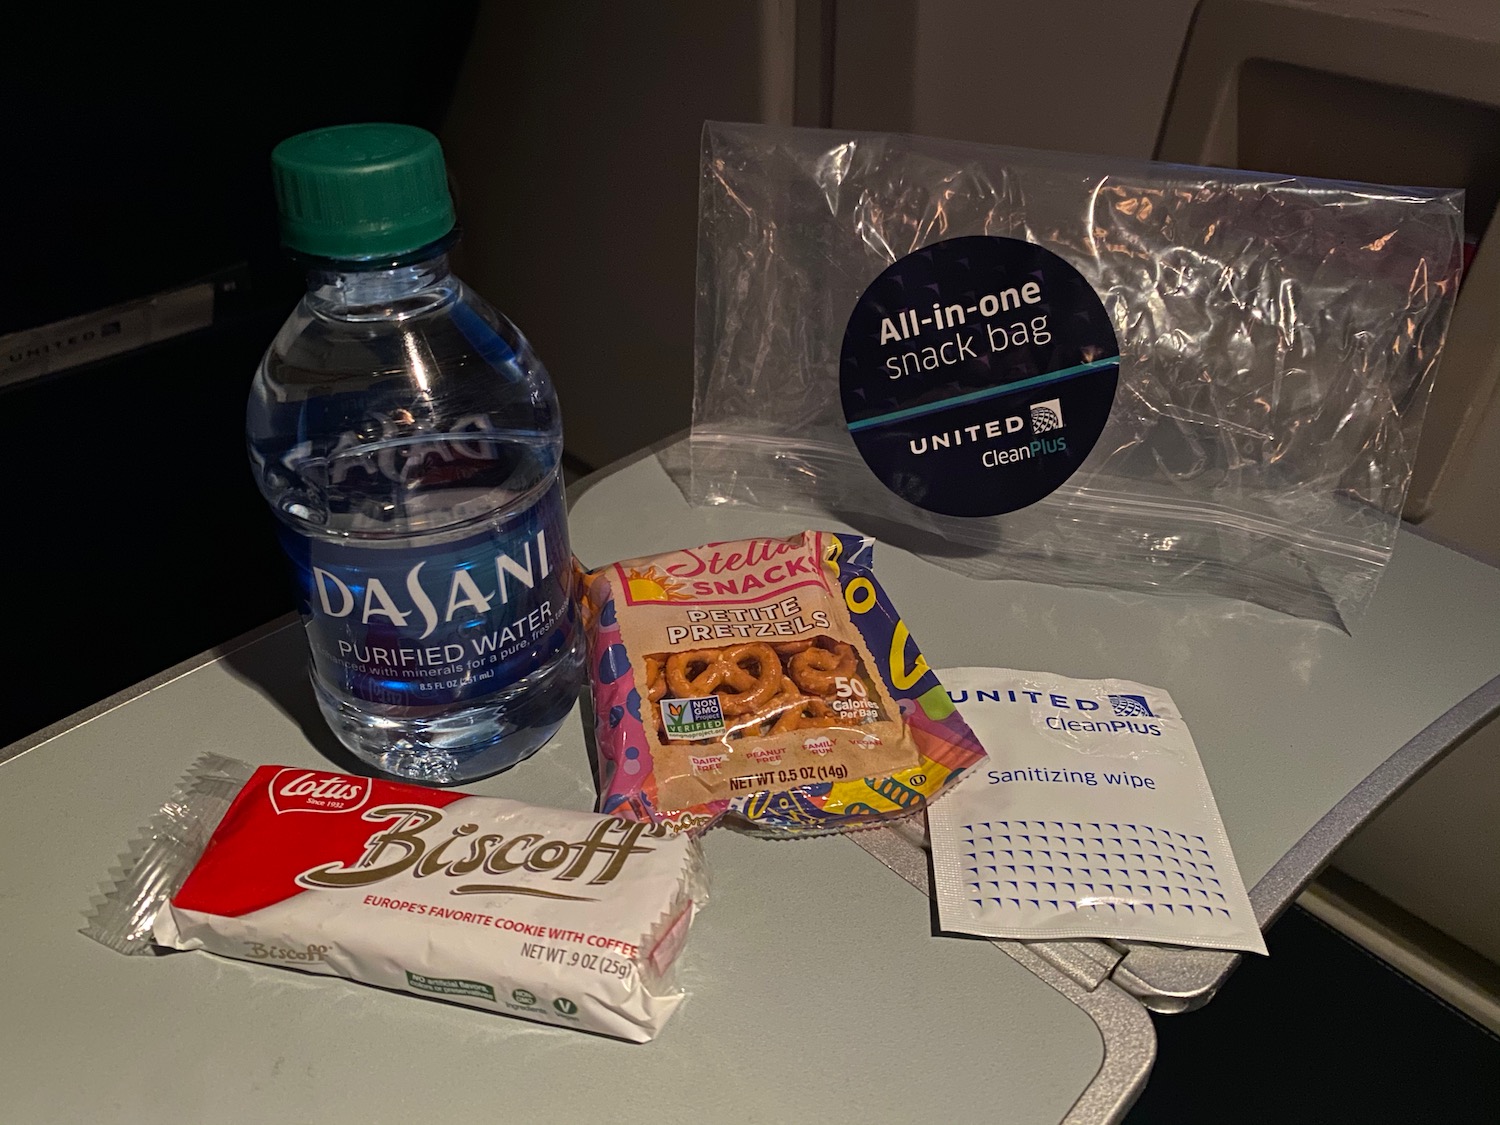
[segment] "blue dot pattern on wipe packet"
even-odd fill
[[[966,824],[963,829],[966,847],[969,900],[979,906],[1060,912],[1085,910],[1196,916],[1200,915],[1232,917],[1205,838],[1147,824],[1010,820]]]

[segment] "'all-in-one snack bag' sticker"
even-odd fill
[[[618,562],[582,575],[599,758],[601,811],[699,830],[725,814],[767,834],[824,832],[868,825],[914,812],[985,755],[871,572],[872,538],[808,531],[791,538],[725,542]]]

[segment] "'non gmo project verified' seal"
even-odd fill
[[[660,704],[664,732],[668,739],[695,739],[719,737],[727,733],[720,700],[715,694],[700,698],[679,699],[671,698],[663,699]]]

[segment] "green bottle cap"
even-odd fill
[[[373,123],[337,126],[304,132],[280,142],[272,152],[273,180],[280,214],[283,245],[294,251],[323,258],[359,261],[395,258],[442,239],[456,225],[441,147],[435,135],[418,127],[399,124]]]

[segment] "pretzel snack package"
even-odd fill
[[[597,738],[601,811],[698,832],[724,817],[764,836],[821,833],[868,826],[916,812],[985,754],[957,711],[869,567],[875,541],[856,535],[809,531],[790,538],[723,542],[615,563],[582,575]]]

